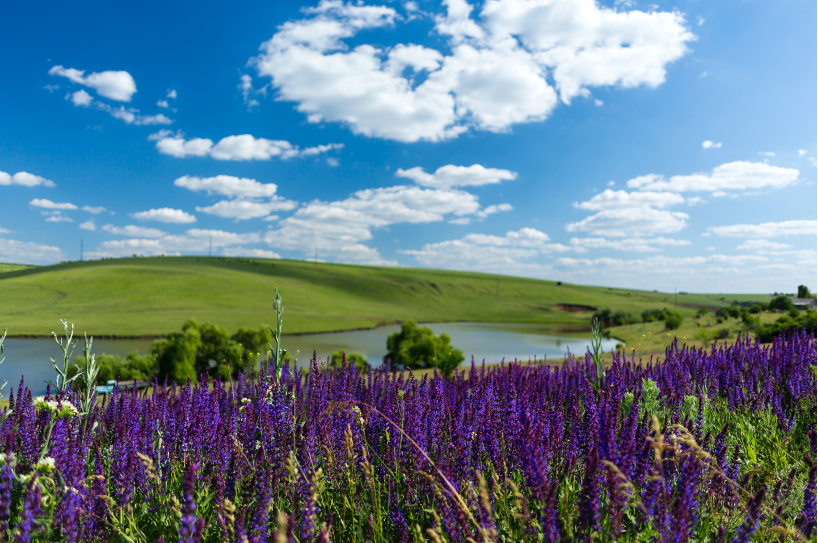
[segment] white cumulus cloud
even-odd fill
[[[489,271],[507,269],[512,266],[519,270],[528,264],[531,259],[539,255],[571,251],[570,247],[550,242],[550,237],[545,233],[532,228],[523,228],[517,231],[509,231],[503,236],[473,233],[459,239],[427,244],[420,250],[403,250],[399,253],[414,256],[417,261],[424,265],[452,269],[469,269]]]
[[[765,238],[776,237],[790,235],[816,235],[818,232],[818,221],[814,220],[792,220],[788,221],[762,223],[757,225],[751,224],[741,224],[725,226],[712,227],[708,227],[707,231],[719,236],[730,237]]]
[[[705,149],[716,149],[721,148],[722,144],[721,142],[716,143],[712,141],[708,140],[706,140],[702,142],[702,148]]]
[[[91,231],[96,231],[96,226],[93,219],[90,219],[80,224],[79,223],[79,228]]]
[[[113,71],[95,72],[85,76],[85,71],[56,65],[49,70],[48,74],[64,77],[75,83],[94,89],[99,95],[112,100],[123,102],[130,102],[133,95],[137,90],[133,77],[126,71]]]
[[[218,248],[234,245],[252,244],[260,241],[259,233],[233,233],[220,230],[190,229],[182,235],[166,235],[156,238],[133,238],[107,241],[100,244],[95,256],[118,256],[129,255],[133,253],[150,255],[192,253],[206,253],[211,247]]]
[[[282,257],[277,253],[271,250],[237,247],[230,247],[222,250],[221,255],[231,257],[243,257],[269,259],[279,259]]]
[[[0,185],[18,185],[30,187],[37,186],[45,186],[52,187],[56,186],[54,182],[48,179],[23,171],[11,175],[5,172],[0,171]]]
[[[479,164],[475,164],[471,166],[456,166],[451,164],[440,167],[433,173],[426,173],[422,167],[415,167],[405,170],[400,168],[396,171],[395,176],[411,179],[419,185],[436,188],[445,189],[462,186],[477,186],[500,183],[504,181],[517,179],[517,173],[509,170],[493,168],[487,168]]]
[[[573,203],[576,208],[597,212],[579,221],[567,224],[565,229],[570,232],[589,232],[595,236],[614,237],[636,237],[677,232],[685,227],[689,215],[682,212],[671,211],[665,208],[684,203],[684,198],[678,194],[658,192],[628,192],[623,190],[617,191],[608,189],[584,202]]]
[[[213,177],[203,178],[192,176],[183,176],[176,179],[174,185],[194,191],[204,191],[209,194],[215,193],[230,197],[246,197],[250,198],[261,197],[271,197],[275,195],[277,190],[277,185],[273,183],[261,183],[253,179],[224,175],[218,175]]]
[[[735,248],[738,250],[772,251],[778,251],[790,249],[794,246],[791,245],[777,242],[772,242],[765,239],[748,239]]]
[[[560,101],[568,105],[575,96],[588,96],[590,87],[656,87],[665,81],[666,67],[687,53],[687,43],[695,38],[678,12],[626,11],[605,7],[592,0],[488,0],[477,13],[465,0],[446,0],[446,14],[435,17],[434,33],[447,42],[440,50],[402,42],[388,47],[360,42],[353,47],[345,43],[363,31],[394,26],[402,20],[393,7],[345,3],[339,0],[322,0],[317,7],[304,10],[306,17],[282,24],[270,40],[262,44],[262,54],[252,61],[261,76],[270,78],[279,100],[294,102],[309,122],[342,122],[358,134],[409,142],[421,140],[438,141],[453,138],[470,129],[504,132],[514,124],[544,120]]]
[[[161,136],[156,143],[156,148],[163,154],[180,158],[192,156],[210,156],[217,160],[233,161],[256,160],[268,160],[274,157],[285,159],[297,157],[312,156],[343,148],[343,144],[329,144],[301,149],[284,140],[271,140],[263,138],[257,138],[248,134],[223,137],[215,146],[212,140],[205,138],[194,138],[186,141],[183,136],[177,135],[172,137],[167,133],[160,132]],[[148,139],[157,139],[151,135]]]
[[[272,198],[268,201],[263,201],[243,199],[222,200],[210,206],[204,207],[196,207],[197,211],[225,218],[229,218],[239,220],[247,220],[257,218],[266,217],[274,211],[292,210],[298,203],[280,198]]]
[[[52,246],[31,242],[26,242],[2,238],[0,238],[0,260],[11,263],[34,264],[45,264],[59,262],[62,258],[63,253],[59,247]]]
[[[73,210],[78,209],[76,205],[67,202],[59,203],[46,199],[34,199],[29,202],[30,205],[46,209],[57,210]]]
[[[154,221],[166,223],[185,224],[196,222],[196,217],[179,209],[167,208],[157,208],[131,214],[135,219],[142,221]]]
[[[81,208],[82,210],[95,215],[100,214],[104,212],[108,212],[108,211],[105,207],[99,206],[90,206],[86,205]]]
[[[111,224],[106,224],[101,229],[105,231],[117,235],[121,235],[134,237],[153,238],[159,238],[168,234],[167,233],[158,229],[133,225],[127,225],[123,227],[118,227]]]
[[[714,192],[730,190],[742,190],[766,188],[779,188],[794,184],[798,181],[799,171],[796,169],[773,166],[765,163],[742,161],[736,161],[719,165],[709,173],[703,172],[690,175],[677,175],[666,179],[660,175],[653,174],[637,177],[626,182],[628,187],[646,191],[660,191],[683,192],[701,191]]]

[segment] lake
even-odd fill
[[[589,332],[566,331],[552,325],[505,323],[426,323],[438,334],[445,332],[451,336],[451,344],[464,352],[466,365],[470,364],[472,355],[477,363],[497,363],[504,359],[525,361],[545,358],[560,362],[568,350],[574,354],[583,354],[590,344],[591,336]],[[375,367],[381,365],[386,354],[386,336],[400,329],[398,324],[367,330],[287,336],[282,339],[282,345],[297,357],[299,366],[308,364],[314,349],[320,359],[326,360],[336,349],[360,353]],[[5,340],[4,362],[0,367],[0,382],[6,380],[16,388],[22,375],[34,394],[44,394],[46,381],[56,378],[50,358],[61,359],[61,351],[52,338],[9,338]],[[136,339],[94,339],[93,352],[124,356],[135,349],[142,355],[147,352],[152,340]],[[608,352],[615,347],[617,340],[603,338],[603,349]],[[73,355],[82,355],[83,343],[79,342]],[[7,397],[7,389],[2,396]]]

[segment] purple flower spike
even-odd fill
[[[197,465],[190,463],[186,472],[184,487],[183,504],[181,512],[182,516],[179,529],[180,538],[178,543],[200,543],[202,539],[202,534],[204,526],[204,519],[196,517],[196,504],[194,498]]]

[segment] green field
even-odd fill
[[[4,263],[0,262],[0,273],[2,273],[21,270],[34,268],[35,266],[20,264]]]
[[[471,321],[478,322],[529,322],[564,325],[568,327],[587,326],[593,311],[567,312],[571,305],[627,311],[637,317],[645,308],[674,307],[674,294],[668,293],[562,284],[550,281],[476,273],[421,269],[376,267],[243,258],[157,257],[76,262],[4,272],[0,276],[0,329],[8,327],[10,337],[24,335],[47,335],[60,328],[60,317],[75,323],[77,330],[100,336],[158,336],[176,330],[189,318],[216,323],[231,332],[242,326],[256,327],[275,320],[270,301],[277,286],[285,302],[285,334],[364,329],[411,319],[421,322]],[[770,300],[768,295],[678,294],[678,310],[689,322],[700,305],[717,308],[738,300]]]

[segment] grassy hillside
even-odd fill
[[[241,326],[255,327],[275,320],[270,301],[276,286],[282,294],[285,305],[285,332],[298,333],[355,329],[411,319],[428,322],[457,321],[561,323],[570,326],[587,325],[592,311],[570,312],[572,305],[621,310],[637,315],[647,308],[673,307],[674,294],[563,284],[540,280],[473,273],[420,269],[374,267],[242,258],[156,257],[77,262],[0,273],[0,328],[9,327],[9,336],[46,335],[59,328],[60,317],[75,323],[77,330],[98,336],[134,336],[161,335],[178,329],[187,318],[214,322],[232,332]],[[702,304],[715,308],[737,300],[770,298],[762,295],[678,295],[679,310],[688,320]]]
[[[26,269],[34,268],[36,266],[21,264],[4,263],[0,262],[0,273],[15,271]]]

